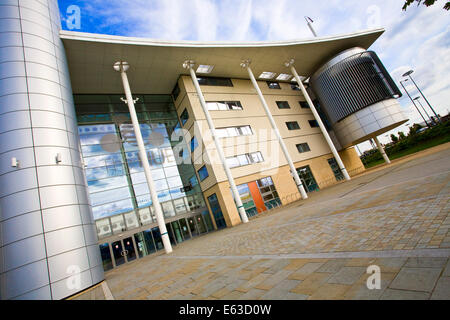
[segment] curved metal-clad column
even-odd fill
[[[390,130],[407,121],[401,110],[400,106],[395,98],[401,97],[401,93],[385,68],[375,53],[359,48],[351,48],[340,53],[325,64],[311,77],[310,84],[332,125],[337,137],[344,148],[366,140],[382,133]]]
[[[103,280],[104,276],[91,209],[88,198],[86,181],[81,161],[81,154],[69,74],[63,44],[59,38],[60,22],[57,0],[2,0],[0,4],[0,201],[0,299],[61,299],[76,293]],[[18,166],[13,165],[13,157],[18,161]]]

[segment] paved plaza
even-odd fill
[[[173,253],[148,256],[106,273],[106,282],[74,298],[79,299],[106,299],[130,299],[394,299],[450,299],[450,201],[450,143],[419,154],[370,170],[348,182],[343,182],[310,195],[309,199],[297,202],[261,215],[247,224],[204,235],[176,246]],[[369,290],[366,283],[371,274],[367,273],[367,268],[372,265],[379,266],[381,278],[380,289]]]

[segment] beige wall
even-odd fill
[[[246,125],[250,125],[254,134],[250,136],[220,139],[226,157],[241,154],[258,151],[262,153],[265,162],[231,169],[236,184],[248,183],[264,177],[271,176],[283,204],[291,202],[299,198],[298,191],[290,172],[286,161],[275,135],[271,131],[270,123],[256,93],[249,80],[237,79],[232,79],[233,87],[213,86],[200,86],[206,101],[240,101],[244,110],[216,111],[209,111],[216,128]],[[300,91],[292,90],[289,83],[280,83],[282,89],[269,89],[265,81],[258,81],[259,85],[296,168],[309,165],[320,188],[335,184],[336,180],[327,160],[333,157],[329,148],[319,128],[311,128],[307,120],[314,120],[314,116],[309,109],[301,108],[299,102],[304,100]],[[199,183],[206,198],[213,193],[217,194],[227,226],[233,226],[241,222],[229,188],[229,184],[222,165],[218,157],[214,143],[208,131],[209,129],[205,116],[190,76],[181,76],[179,80],[180,92],[175,104],[179,116],[186,108],[189,114],[189,119],[183,127],[188,131],[188,144],[191,137],[195,135],[198,141],[199,146],[192,155],[195,169],[200,169],[205,163],[210,176]],[[340,152],[343,161],[350,174],[362,171],[364,167],[354,149],[350,148]],[[312,151],[303,153],[298,152],[296,144],[307,142]],[[287,130],[286,121],[298,121],[301,130]],[[291,109],[278,109],[275,101],[288,101]]]

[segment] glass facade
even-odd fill
[[[127,105],[120,99],[123,95],[74,95],[78,121],[80,140],[88,187],[99,239],[156,222],[150,195],[138,150],[136,139],[129,115]],[[185,154],[189,154],[186,142],[180,136],[178,118],[170,95],[134,95],[139,99],[136,103],[136,109],[145,146],[158,196],[165,217],[169,218],[184,214],[207,211],[203,196],[196,177],[194,167],[179,157],[180,150],[186,150]]]

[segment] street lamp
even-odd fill
[[[422,92],[415,82],[411,76],[411,75],[414,71],[412,70],[410,70],[408,71],[401,76],[406,77],[408,76],[414,84],[419,92],[427,103],[430,108],[433,112],[437,119],[441,122],[439,115],[437,114],[431,105]]]
[[[308,26],[312,33],[313,33],[314,37],[317,37],[317,35],[314,29],[313,28],[311,23],[315,22],[310,18],[306,16],[304,17],[306,21]]]
[[[406,80],[400,81],[400,83],[404,90],[407,94],[410,99],[418,112],[424,121],[427,125],[429,127],[430,127],[422,114],[412,98],[411,97],[409,93],[406,89],[404,85],[403,86],[403,82],[409,81],[407,80],[409,79],[404,79]]]
[[[433,120],[426,111],[424,107],[420,101],[419,99],[421,98],[419,96],[413,99],[413,100],[418,102],[425,114],[429,120],[431,120],[432,123],[433,121]],[[427,126],[429,126],[428,123]]]

